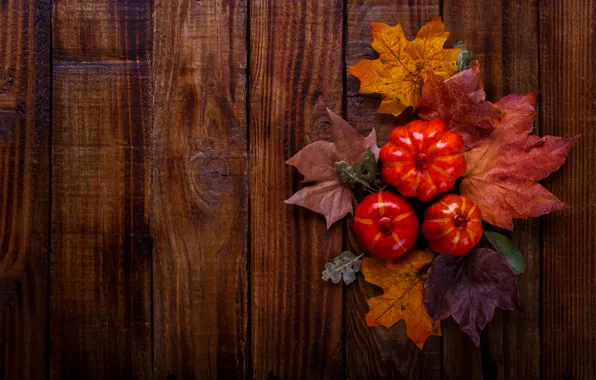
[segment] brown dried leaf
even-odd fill
[[[367,137],[363,136],[340,117],[328,109],[330,124],[334,142],[319,141],[308,145],[288,160],[286,163],[297,168],[304,177],[304,182],[319,182],[315,185],[305,187],[297,192],[284,203],[298,205],[309,209],[325,216],[328,229],[334,223],[353,211],[350,188],[344,186],[338,181],[334,162],[344,161],[350,164],[365,161],[361,154],[369,148],[378,159],[379,150],[376,140],[376,133],[374,129]]]

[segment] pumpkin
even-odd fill
[[[429,242],[429,247],[435,252],[457,256],[463,255],[470,251],[480,240],[483,232],[481,211],[469,198],[458,195],[451,194],[441,197],[440,200],[426,209],[421,230],[423,235]]]
[[[394,128],[390,134],[388,143],[383,146],[380,152],[380,160],[383,164],[382,171],[382,177],[389,184],[395,186],[402,195],[409,197],[416,197],[423,201],[430,201],[440,193],[448,192],[454,185],[457,179],[466,172],[466,162],[463,155],[464,143],[460,134],[448,130],[444,122],[437,120],[425,121],[417,120],[409,123],[405,126]]]
[[[419,221],[412,207],[406,199],[388,191],[381,192],[368,195],[356,208],[353,221],[353,229],[355,236],[363,248],[367,249],[373,256],[381,258],[388,258],[400,256],[414,246],[418,233]]]

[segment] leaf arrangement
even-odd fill
[[[328,109],[333,142],[319,141],[306,146],[287,161],[304,175],[305,186],[285,202],[300,205],[323,215],[329,227],[349,214],[354,215],[350,224],[362,250],[357,254],[345,251],[325,266],[321,279],[338,284],[342,279],[347,286],[355,280],[360,269],[366,281],[383,288],[383,295],[368,299],[369,311],[365,318],[368,325],[389,328],[404,319],[408,336],[421,350],[428,336],[441,334],[439,321],[452,317],[478,346],[480,333],[493,317],[495,309],[519,310],[516,276],[525,271],[523,255],[505,235],[487,228],[513,229],[513,220],[540,216],[567,207],[538,182],[561,167],[579,136],[565,138],[550,136],[540,137],[532,134],[536,113],[537,93],[506,96],[494,102],[487,101],[478,64],[464,43],[458,42],[451,50],[443,47],[449,35],[438,16],[422,27],[414,40],[409,41],[400,26],[372,23],[373,48],[380,54],[377,60],[362,60],[348,71],[360,80],[362,94],[376,93],[384,97],[377,112],[398,115],[410,106],[415,110],[419,119],[393,130],[387,143],[379,150],[374,129],[365,137]],[[361,258],[368,252],[374,257]],[[417,239],[419,232],[425,239]],[[358,204],[354,212],[354,199]]]

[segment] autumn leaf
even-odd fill
[[[376,133],[374,129],[368,136],[364,137],[339,116],[327,109],[330,121],[330,125],[334,142],[319,141],[309,144],[288,160],[286,163],[297,168],[304,177],[304,182],[316,182],[316,184],[305,187],[297,192],[284,203],[298,205],[324,215],[328,229],[334,223],[353,211],[351,188],[342,185],[337,178],[335,162],[345,161],[350,164],[364,162],[363,153],[369,148],[377,159],[379,152],[376,140]]]
[[[433,323],[451,316],[470,337],[477,347],[480,342],[480,332],[494,316],[495,307],[505,310],[519,310],[518,299],[517,280],[509,264],[499,253],[487,248],[478,248],[463,256],[439,255],[432,263],[425,286],[425,304]]]
[[[485,100],[486,97],[477,62],[474,62],[472,68],[461,72],[445,80],[439,73],[427,71],[418,108],[418,114],[421,119],[426,120],[440,119],[444,121],[450,130],[460,133],[464,141],[464,149],[468,150],[490,135],[500,119],[501,114],[499,108],[490,102]]]
[[[403,112],[409,106],[416,108],[424,78],[424,70],[432,69],[444,78],[448,78],[457,71],[456,62],[460,49],[442,49],[450,33],[444,31],[444,25],[439,16],[421,27],[414,41],[408,41],[400,24],[393,27],[383,23],[373,22],[371,28],[373,39],[372,46],[379,54],[379,58],[375,60],[362,60],[357,64],[349,69],[349,73],[357,77],[361,81],[360,92],[364,94],[377,93],[383,95],[383,100],[377,112],[381,113],[390,113],[396,116]]]
[[[484,231],[484,235],[493,248],[507,260],[515,275],[521,275],[525,270],[525,263],[524,258],[521,252],[507,237],[497,232],[491,231]]]
[[[536,93],[521,95],[509,95],[499,100],[496,104],[503,112],[502,119],[488,139],[483,140],[479,145],[465,153],[467,164],[467,172],[459,188],[461,194],[471,199],[482,210],[483,220],[495,226],[511,230],[513,226],[512,218],[522,218],[535,217],[566,208],[564,204],[537,182],[560,168],[567,158],[570,149],[579,137],[563,138],[550,136],[540,137],[530,134],[535,116]]]
[[[363,159],[362,163],[357,162],[350,165],[344,161],[336,162],[335,165],[336,170],[339,181],[342,185],[351,187],[352,189],[355,185],[359,185],[366,189],[374,191],[378,191],[379,181],[378,175],[377,158],[371,150],[369,147],[362,155]]]
[[[429,335],[441,336],[440,324],[434,326],[423,304],[424,282],[424,271],[433,260],[434,254],[430,251],[422,251],[414,249],[401,256],[391,260],[371,258],[363,258],[361,266],[361,270],[367,282],[381,287],[385,291],[382,295],[368,299],[369,311],[366,317],[367,325],[372,326],[382,325],[387,329],[403,319],[406,325],[407,336],[421,349]]]
[[[343,279],[344,283],[348,285],[356,280],[356,273],[360,270],[361,262],[360,258],[364,255],[363,254],[356,256],[349,251],[344,251],[331,262],[325,264],[325,269],[322,273],[322,278],[325,282],[330,280],[335,284],[336,284]]]

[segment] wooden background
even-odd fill
[[[317,379],[419,378],[424,379],[596,379],[596,3],[591,0],[308,0],[0,0],[0,379],[206,379],[210,378]],[[343,249],[345,228],[339,224],[326,233],[323,218],[303,209],[282,204],[300,185],[300,176],[283,162],[304,145],[331,136],[315,106],[324,102],[365,134],[375,126],[382,141],[398,120],[375,112],[381,99],[358,96],[358,81],[345,73],[347,67],[372,56],[370,21],[401,23],[409,37],[436,15],[442,15],[452,35],[449,44],[463,39],[479,59],[490,100],[508,93],[540,90],[538,133],[565,136],[584,134],[563,168],[544,184],[572,208],[543,218],[517,223],[514,236],[527,261],[527,272],[519,278],[522,312],[497,312],[477,349],[451,319],[443,323],[444,337],[431,337],[422,353],[406,338],[402,322],[390,330],[365,326],[366,297],[378,292],[361,279],[347,288],[324,283],[319,277],[324,264]]]

